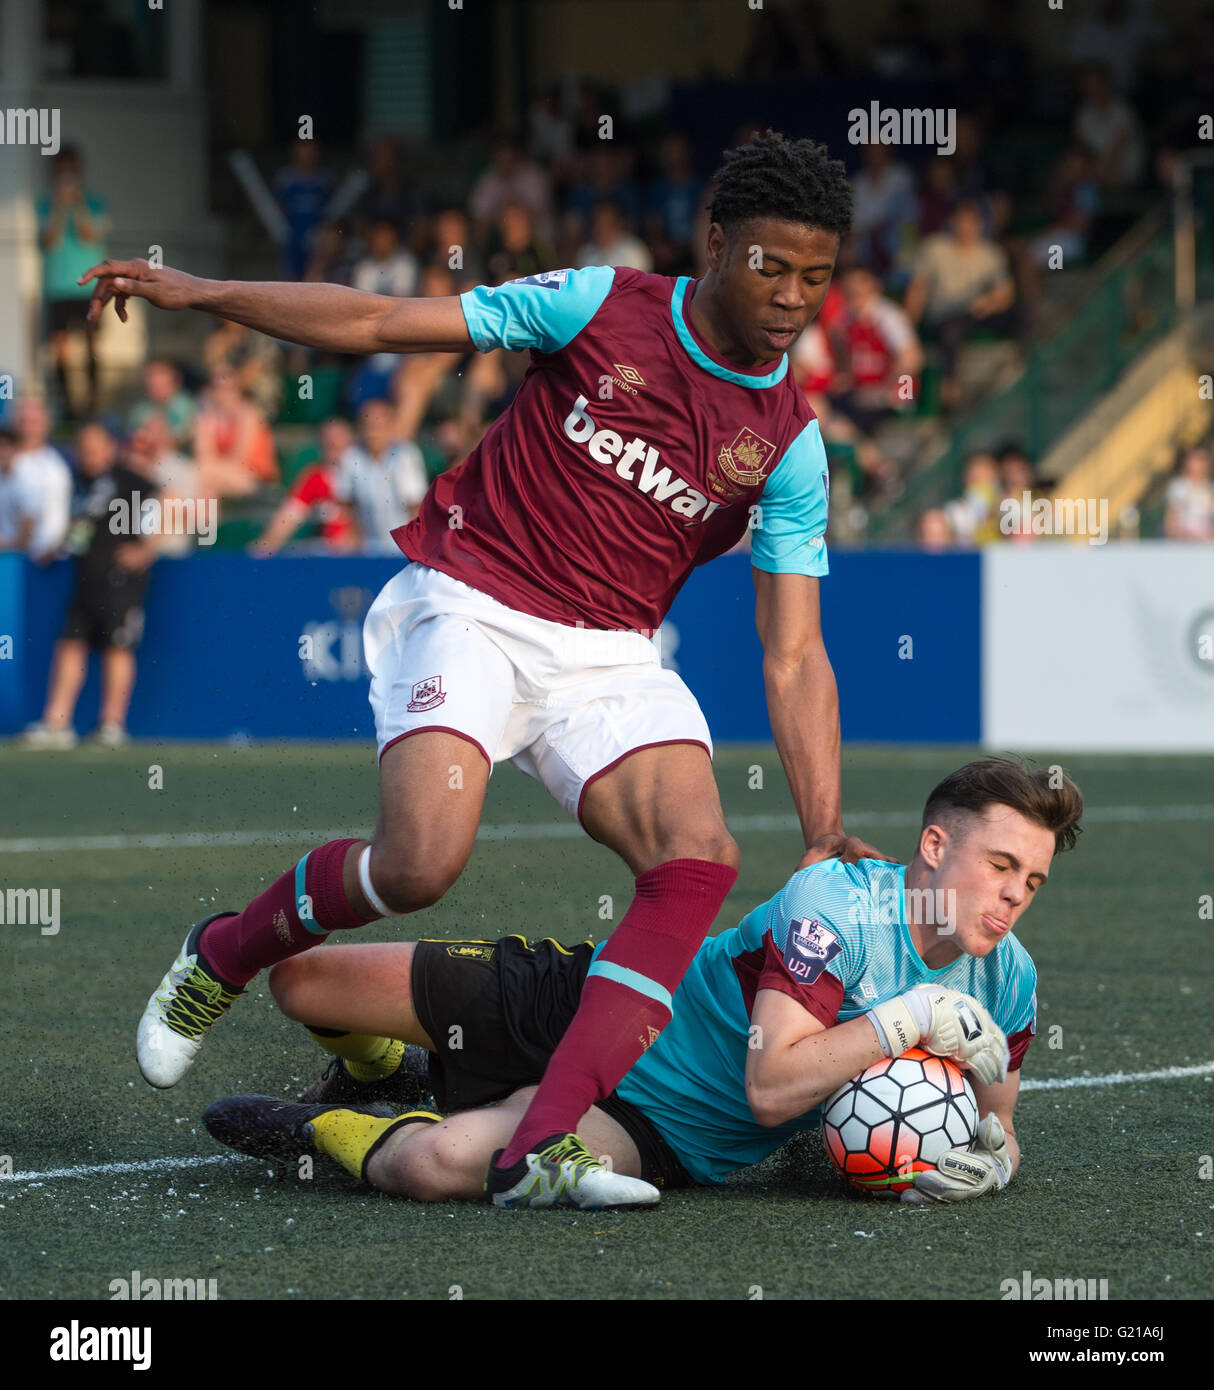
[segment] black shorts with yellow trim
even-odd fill
[[[594,948],[592,942],[566,947],[548,937],[534,944],[513,934],[496,941],[418,941],[414,951],[411,980],[414,1006],[419,1021],[436,1048],[430,1055],[430,1077],[438,1110],[448,1113],[501,1101],[523,1086],[537,1084],[576,1011]],[[640,1153],[643,1178],[664,1189],[693,1184],[674,1153],[643,1113],[614,1094],[598,1105],[628,1132]]]

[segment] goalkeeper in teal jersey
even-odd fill
[[[820,1103],[872,1063],[916,1046],[955,1059],[971,1076],[979,1106],[978,1136],[967,1150],[950,1150],[902,1199],[956,1201],[1004,1188],[1020,1163],[1013,1122],[1021,1062],[1035,1030],[1037,971],[1012,929],[1047,878],[1054,854],[1075,845],[1083,803],[1079,791],[1059,770],[1030,770],[1006,759],[983,759],[951,773],[928,796],[917,851],[909,865],[828,860],[797,870],[774,897],[701,947],[674,997],[673,1018],[610,1096],[587,1112],[577,1132],[592,1155],[609,1155],[614,1171],[661,1188],[720,1181],[735,1170],[759,1162],[794,1134],[818,1126]],[[339,947],[297,956],[273,968],[270,985],[283,1012],[307,1025],[335,1060],[299,1104],[260,1096],[233,1096],[212,1104],[205,1117],[209,1132],[232,1147],[287,1162],[315,1149],[383,1190],[426,1200],[480,1197],[488,1160],[505,1143],[576,1007],[585,973],[600,948],[510,937],[494,942],[426,942]],[[555,1203],[560,1167],[537,1165],[529,1195],[534,1206]],[[437,1109],[399,1111],[433,1091]],[[417,1046],[429,1054],[419,1075]]]

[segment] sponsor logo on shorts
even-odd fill
[[[840,953],[841,945],[835,934],[825,927],[816,919],[794,919],[791,925],[784,960],[786,967],[795,978],[806,984],[812,984],[819,978],[828,963]]]
[[[407,707],[408,712],[424,712],[437,707],[445,701],[446,695],[442,688],[442,676],[432,676],[414,684],[410,701]]]
[[[459,944],[446,947],[446,953],[450,958],[489,961],[492,957],[494,949],[493,944]]]

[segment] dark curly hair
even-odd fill
[[[723,151],[723,162],[713,177],[714,193],[709,207],[710,217],[729,234],[750,218],[770,217],[810,226],[843,237],[852,226],[853,197],[843,161],[830,159],[826,146],[808,139],[790,140],[770,129],[746,145]]]

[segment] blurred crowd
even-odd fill
[[[845,494],[875,506],[898,487],[897,425],[925,414],[948,417],[968,403],[964,362],[975,338],[1022,345],[1035,329],[1050,255],[1081,262],[1102,208],[1151,180],[1152,129],[1138,104],[1141,78],[1168,46],[1169,35],[1126,0],[1105,0],[1072,31],[1063,69],[1067,93],[1057,156],[1017,194],[990,156],[992,137],[1021,111],[1034,76],[1032,51],[1017,31],[1017,5],[1001,0],[981,6],[981,19],[946,43],[935,41],[925,5],[898,0],[869,45],[865,68],[849,67],[815,3],[790,0],[755,13],[752,41],[737,70],[743,82],[824,76],[915,77],[953,81],[960,101],[954,152],[939,156],[876,143],[860,147],[854,177],[855,223],[823,310],[792,351],[794,377],[820,417],[833,468],[846,471]],[[75,284],[82,270],[107,255],[110,229],[105,193],[91,186],[82,153],[65,145],[53,161],[47,193],[38,206],[47,339],[45,380],[21,391],[0,432],[0,545],[45,562],[79,547],[72,528],[91,486],[78,460],[80,421],[89,420],[112,442],[116,458],[160,498],[215,499],[222,518],[257,516],[259,532],[240,541],[261,556],[295,543],[340,552],[392,550],[388,532],[413,516],[430,478],[464,458],[512,397],[527,367],[526,354],[425,354],[354,359],[302,350],[219,320],[191,360],[149,360],[134,400],[106,392],[83,320],[89,290]],[[316,140],[298,140],[269,184],[282,218],[281,275],[402,297],[442,295],[560,267],[611,264],[675,275],[700,275],[711,185],[687,135],[660,122],[619,120],[605,140],[602,112],[622,109],[618,96],[583,80],[537,92],[520,138],[498,138],[458,202],[436,203],[413,173],[403,144],[388,135],[373,140],[355,177],[339,179]],[[1032,465],[1011,445],[968,462],[963,497],[919,520],[924,544],[972,544],[987,539],[1001,490],[1036,486]],[[1168,534],[1203,535],[1201,463],[1188,461],[1177,478]],[[1214,91],[1213,9],[1196,24],[1186,62],[1200,91]],[[160,552],[183,553],[197,538],[161,536]]]

